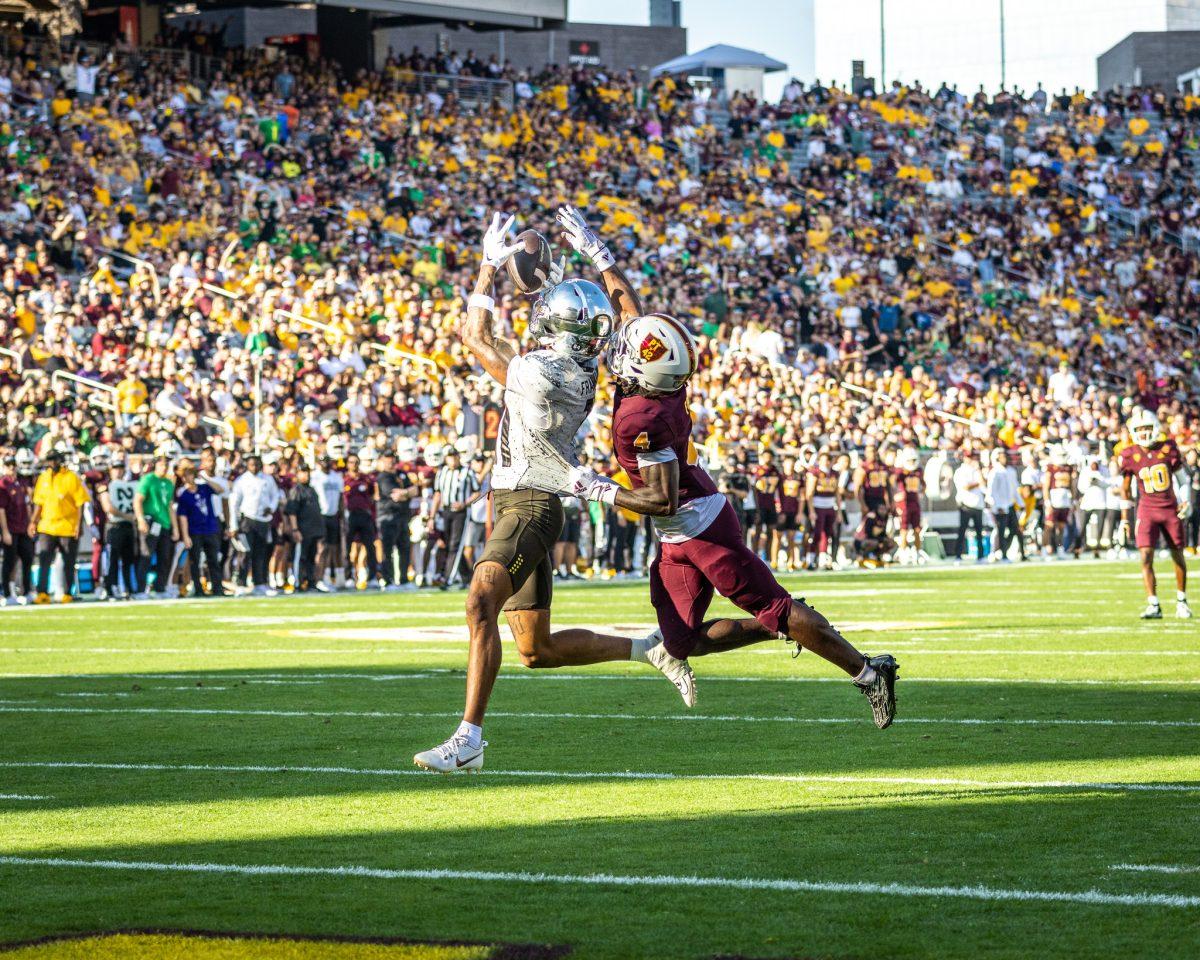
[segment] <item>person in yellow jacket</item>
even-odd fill
[[[63,603],[72,602],[83,506],[91,499],[84,484],[75,472],[66,467],[62,450],[53,449],[46,455],[47,467],[37,479],[33,494],[33,510],[30,518],[29,535],[36,537],[38,572],[35,603],[42,604],[50,603],[49,588],[50,572],[56,556],[61,555],[63,562]]]

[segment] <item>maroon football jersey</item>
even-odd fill
[[[777,492],[778,511],[782,514],[790,515],[798,513],[800,508],[800,501],[804,488],[799,475],[790,474],[783,477]]]
[[[716,494],[717,488],[710,476],[696,464],[695,451],[691,444],[692,421],[687,406],[687,390],[683,388],[671,394],[654,398],[631,394],[627,395],[618,390],[615,397],[612,430],[615,452],[619,463],[628,475],[634,489],[644,486],[637,457],[670,448],[678,459],[680,504]]]
[[[883,502],[887,497],[891,476],[890,470],[883,464],[877,461],[864,462],[862,466],[862,490],[864,498],[870,502]]]
[[[1174,510],[1178,507],[1173,484],[1173,475],[1182,465],[1182,458],[1179,449],[1173,440],[1169,439],[1154,447],[1147,448],[1132,444],[1121,451],[1120,466],[1122,474],[1135,477],[1139,510],[1146,508],[1161,508]]]
[[[906,508],[920,508],[920,495],[923,488],[923,478],[920,470],[907,470],[896,468],[894,472],[898,486],[902,492]]]
[[[344,486],[345,502],[347,510],[365,511],[374,514],[375,504],[375,483],[373,474],[359,474],[353,477],[347,475],[344,479]]]

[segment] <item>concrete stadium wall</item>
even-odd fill
[[[1132,33],[1097,59],[1098,90],[1106,91],[1115,87],[1139,83],[1174,91],[1177,76],[1200,65],[1200,30],[1178,30],[1174,31]]]
[[[548,63],[565,64],[568,60],[569,41],[586,39],[599,45],[599,59],[611,69],[648,71],[650,67],[686,53],[686,28],[637,26],[612,24],[568,23],[561,29],[542,31],[478,31],[449,24],[429,24],[376,30],[375,36],[376,64],[383,64],[390,48],[405,55],[416,45],[426,54],[438,50],[439,37],[445,36],[446,50],[456,50],[463,55],[470,49],[485,62],[492,54],[511,61],[518,69],[539,70]]]

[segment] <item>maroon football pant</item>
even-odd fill
[[[715,591],[758,620],[769,630],[779,632],[785,628],[793,601],[790,595],[776,580],[770,569],[744,542],[736,513],[727,503],[712,524],[696,538],[676,543],[663,543],[651,568],[650,593],[666,649],[680,660],[689,656],[701,638],[699,631]]]
[[[1157,549],[1161,535],[1169,548],[1182,549],[1185,543],[1184,536],[1183,523],[1174,508],[1154,506],[1139,506],[1136,518],[1136,546],[1141,549]]]
[[[835,542],[837,537],[837,525],[838,513],[835,508],[814,508],[815,520],[811,532],[808,551],[815,554],[821,554]]]

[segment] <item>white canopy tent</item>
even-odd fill
[[[762,79],[765,73],[785,70],[788,65],[762,53],[724,44],[716,44],[700,51],[675,58],[653,67],[650,72],[651,76],[672,75],[704,76],[711,78],[714,87],[728,96],[736,92],[750,93],[757,97],[762,97]]]

